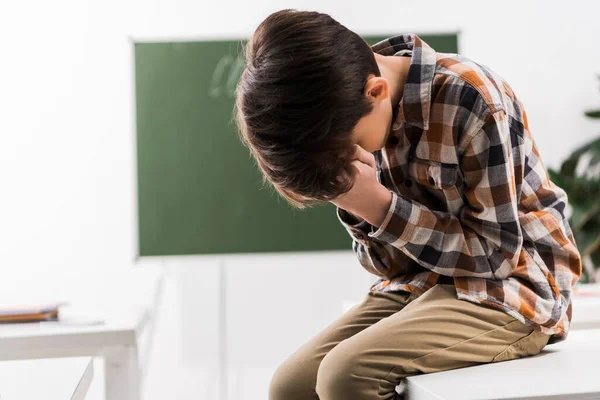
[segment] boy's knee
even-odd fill
[[[321,363],[317,373],[316,391],[320,399],[335,400],[339,400],[352,398],[358,393],[357,391],[361,383],[357,379],[358,354],[343,348],[338,345],[325,356]]]
[[[316,371],[312,371],[306,367],[307,364],[303,363],[298,360],[288,359],[277,368],[271,379],[269,386],[269,400],[313,400],[316,396],[315,388],[316,376]],[[300,365],[305,365],[302,369]]]

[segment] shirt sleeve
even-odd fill
[[[374,232],[368,233],[368,239],[387,243],[401,250],[411,258],[426,268],[439,274],[451,276],[467,276],[491,279],[506,279],[516,267],[519,259],[523,239],[518,217],[514,171],[511,150],[511,137],[507,119],[503,111],[493,113],[489,112],[482,125],[473,135],[464,151],[459,165],[464,176],[464,205],[458,216],[448,212],[433,210],[405,196],[393,192],[392,202],[382,225]]]
[[[339,207],[336,207],[337,216],[339,220],[346,229],[351,236],[353,236],[356,234],[362,233],[366,234],[372,231],[370,223],[363,219],[359,217],[354,217],[349,213],[345,210]]]
[[[361,218],[355,219],[344,209],[337,207],[337,216],[340,221],[352,238],[352,248],[359,262],[365,270],[376,276],[388,279],[392,279],[397,276],[406,269],[407,265],[402,265],[398,256],[398,250],[389,244],[377,241],[369,238],[369,234],[375,231],[374,227],[368,222]]]

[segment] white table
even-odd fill
[[[93,378],[93,359],[89,357],[78,357],[76,358],[63,358],[36,360],[17,360],[0,362],[0,399],[5,400],[35,400],[39,399],[52,400],[84,400]]]
[[[410,400],[457,400],[540,399],[567,400],[600,399],[600,381],[598,377],[600,353],[600,329],[571,331],[566,341],[548,346],[538,355],[519,359],[429,374],[413,376],[405,380]]]
[[[72,317],[87,313],[86,317],[103,320],[103,323],[91,325],[71,325],[59,322],[26,323],[16,324],[0,324],[0,360],[34,359],[64,357],[97,356],[104,358],[105,391],[107,400],[139,400],[142,375],[139,350],[139,338],[151,324],[153,313],[160,298],[163,272],[159,269],[145,271],[139,268],[135,270],[119,272],[116,276],[110,273],[73,280],[70,284],[79,289],[79,296],[72,300],[73,307],[61,309],[61,314]],[[145,348],[151,348],[152,333],[150,333]]]
[[[571,330],[588,329],[593,329],[600,328],[600,286],[599,282],[594,284],[585,284],[578,287],[578,292],[573,294],[573,312],[571,324]]]

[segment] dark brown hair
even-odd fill
[[[263,184],[269,181],[281,196],[296,208],[303,208],[317,201],[328,201],[348,191],[352,186],[349,169],[353,148],[350,138],[352,131],[360,119],[372,111],[373,106],[363,92],[369,74],[381,75],[371,48],[362,38],[326,14],[312,11],[300,11],[293,9],[285,9],[270,14],[257,28],[244,48],[246,63],[236,90],[235,120],[243,143],[249,148],[263,174]]]

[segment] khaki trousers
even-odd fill
[[[461,368],[479,364],[504,361],[538,354],[547,344],[550,336],[536,331],[502,311],[456,298],[456,290],[453,284],[437,284],[419,297],[403,291],[391,293],[368,292],[362,302],[349,310],[289,356],[277,369],[270,382],[269,400],[347,400],[404,399],[394,388],[407,376]]]

